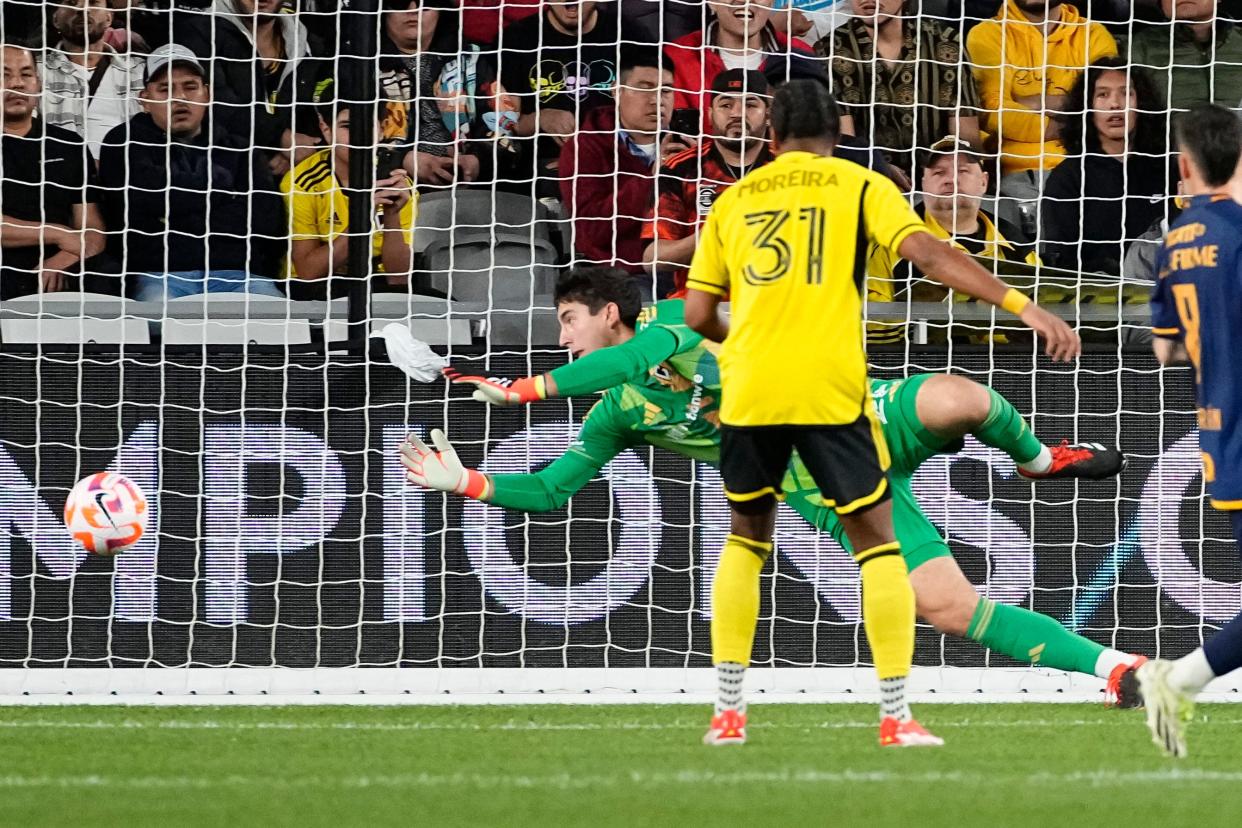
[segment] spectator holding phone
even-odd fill
[[[643,263],[657,271],[672,271],[672,297],[684,293],[686,273],[697,244],[697,233],[716,198],[746,173],[769,162],[773,156],[768,143],[769,85],[761,72],[733,69],[718,74],[712,83],[710,111],[711,135],[698,146],[667,158],[661,165],[657,183],[658,193],[653,218],[643,227],[643,238],[647,242],[643,255]],[[698,116],[694,110],[678,110],[677,114],[692,112],[691,128],[697,128]]]
[[[668,131],[673,108],[673,72],[664,53],[656,47],[635,45],[623,48],[619,62],[614,107],[598,108],[588,115],[582,129],[563,146],[559,163],[562,199],[574,227],[574,248],[580,260],[613,265],[639,275],[645,271],[643,229],[655,202],[655,170],[661,162],[695,146],[693,140]],[[649,299],[653,294],[650,282],[645,283],[645,293]]]
[[[290,297],[297,299],[315,299],[342,295],[347,289],[348,239],[349,209],[347,190],[350,178],[350,102],[336,99],[334,81],[323,81],[315,95],[321,133],[327,146],[302,162],[283,179],[280,189],[286,194],[292,234]],[[373,197],[375,211],[372,238],[373,281],[379,290],[407,285],[412,261],[412,230],[415,212],[415,192],[398,154],[378,152]],[[383,119],[385,105],[381,104],[376,119]]]

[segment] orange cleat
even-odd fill
[[[931,734],[916,721],[912,719],[901,721],[894,717],[886,717],[881,720],[879,742],[882,747],[901,747],[940,746],[944,744],[943,740]]]
[[[1130,663],[1119,665],[1112,670],[1108,678],[1105,693],[1105,706],[1125,709],[1143,707],[1143,701],[1139,690],[1135,671],[1148,661],[1147,656],[1135,655]]]
[[[727,709],[713,716],[709,729],[703,738],[703,744],[712,746],[735,745],[745,744],[746,738],[746,712],[735,709]]]

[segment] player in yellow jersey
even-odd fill
[[[864,624],[881,682],[881,745],[942,745],[912,718],[904,693],[914,645],[915,599],[893,530],[887,477],[888,451],[869,396],[861,300],[869,244],[884,246],[907,259],[932,279],[1015,313],[1046,340],[1050,357],[1069,361],[1080,352],[1080,340],[1065,323],[1006,286],[965,255],[932,236],[898,190],[887,178],[832,155],[838,133],[839,115],[829,91],[818,81],[798,80],[777,89],[770,116],[776,160],[745,176],[717,199],[705,223],[688,278],[685,323],[707,338],[721,343],[721,474],[731,506],[731,527],[713,584],[712,643],[720,693],[706,741],[710,744],[744,743],[746,718],[741,685],[750,658],[759,605],[759,573],[771,551],[776,508],[787,463],[795,447],[829,506],[834,507],[855,552],[862,576]],[[732,319],[724,319],[717,305],[729,297]]]

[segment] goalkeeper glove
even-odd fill
[[[432,429],[430,436],[435,448],[428,447],[417,435],[409,434],[401,446],[401,461],[406,470],[406,479],[413,484],[430,489],[454,493],[479,500],[486,500],[492,492],[491,481],[487,476],[473,469],[465,468],[458,458],[455,450],[442,430]]]
[[[501,407],[520,405],[546,399],[546,388],[543,376],[515,379],[464,375],[450,366],[441,371],[453,384],[469,384],[475,387],[472,397],[478,401]]]

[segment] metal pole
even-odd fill
[[[370,315],[370,278],[372,274],[372,241],[374,230],[374,212],[372,192],[374,186],[378,83],[377,79],[379,0],[345,0],[342,4],[340,74],[338,79],[340,99],[349,102],[350,126],[349,178],[347,195],[349,216],[347,273],[351,278],[348,297],[348,336],[351,351],[360,356],[365,356],[368,338],[367,321]]]

